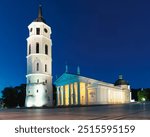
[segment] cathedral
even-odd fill
[[[42,15],[42,9],[39,5],[38,17],[28,26],[29,32],[29,36],[27,39],[27,71],[26,80],[27,78],[26,94],[25,107],[34,107],[53,106],[53,100],[52,77],[52,41],[50,36],[52,32],[50,26],[47,25],[45,20]],[[77,67],[77,73],[73,74],[68,72],[68,66],[66,66],[66,71],[53,83],[56,87],[57,91],[57,97],[56,101],[58,106],[81,105],[107,104],[112,104],[129,103],[131,97],[130,90],[130,86],[123,78],[120,74],[118,80],[114,84],[108,83],[90,78],[80,75],[80,69],[81,68]]]
[[[130,89],[130,85],[124,80],[122,75],[119,75],[119,77],[117,81],[114,84],[108,83],[90,78],[86,77],[80,75],[80,69],[78,66],[77,71],[77,73],[76,74],[68,73],[68,71],[67,71],[63,74],[56,80],[54,84],[56,85],[57,89],[57,104],[58,106],[75,105],[85,105],[104,104],[112,104],[129,103],[131,98]]]

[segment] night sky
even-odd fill
[[[150,87],[150,12],[150,1],[138,0],[1,0],[0,5],[0,83],[0,90],[7,86],[16,86],[26,82],[26,39],[28,36],[28,30],[27,26],[37,17],[39,4],[42,4],[43,11],[43,15],[48,25],[50,25],[52,29],[52,41],[53,43],[52,48],[53,52],[52,56],[53,60],[53,81],[65,71],[65,65],[68,64],[70,74],[71,73],[76,73],[77,66],[79,65],[81,69],[81,75],[103,81],[113,83],[117,80],[119,73],[123,75],[125,79],[129,82],[132,88],[145,88]]]

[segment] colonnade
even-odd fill
[[[116,88],[112,88],[104,86],[96,87],[89,88],[87,84],[88,83],[79,82],[76,82],[61,86],[57,86],[57,106],[61,106],[76,105],[80,105],[97,104],[104,104],[102,103],[111,104],[126,103],[130,102],[130,94],[129,90],[124,90]]]
[[[73,83],[61,86],[57,86],[57,106],[66,105],[73,105],[88,104],[88,95],[86,87],[86,85],[84,82],[84,87],[83,85],[82,87],[80,82],[75,82]]]

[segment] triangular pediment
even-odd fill
[[[72,83],[80,81],[79,80],[79,76],[77,75],[67,73],[63,73],[54,83],[54,85],[58,86],[62,85],[61,86]]]
[[[108,85],[112,85],[112,84],[101,81],[100,81],[86,77],[74,74],[67,73],[63,73],[54,83],[54,85],[59,86],[61,86],[69,84],[76,82],[82,82],[92,85],[90,84],[94,85],[92,84],[96,85],[94,84],[98,85],[96,84]]]

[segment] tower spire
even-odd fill
[[[41,18],[42,16],[42,5],[39,5],[38,14],[38,18]]]
[[[42,15],[42,5],[39,5],[38,14],[38,16],[36,20],[34,21],[37,22],[44,22],[45,24],[45,20]]]

